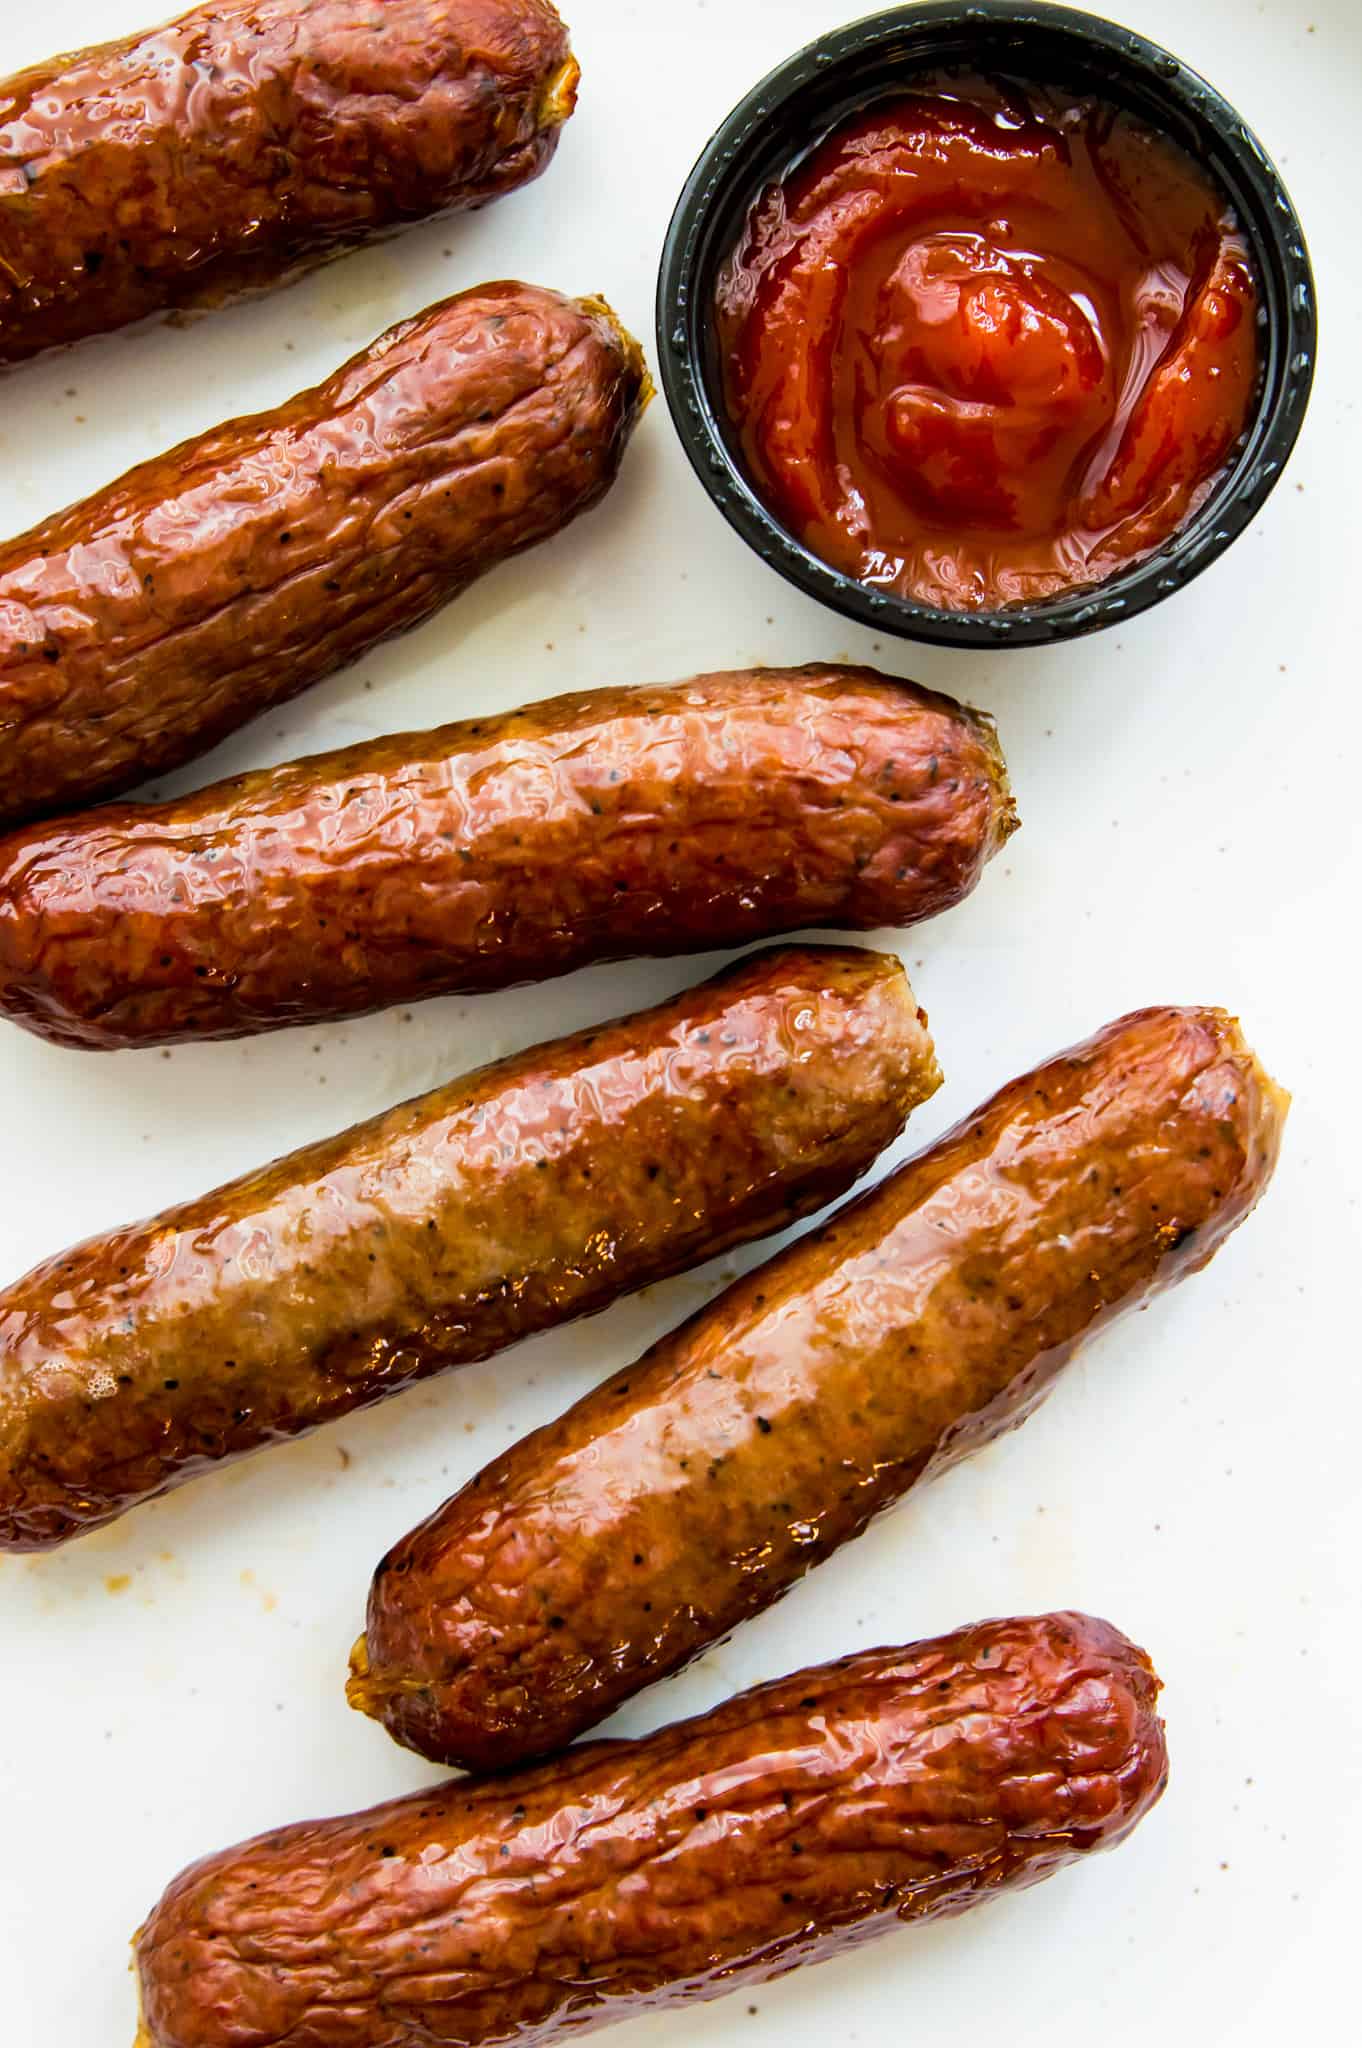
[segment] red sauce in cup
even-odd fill
[[[905,96],[881,102],[824,141],[788,180],[762,195],[721,275],[716,302],[727,400],[753,481],[773,512],[814,554],[865,582],[949,610],[1004,608],[1095,584],[1164,543],[1201,505],[1245,428],[1258,383],[1257,292],[1246,242],[1223,195],[1189,155],[1114,105],[1048,90],[936,75]]]

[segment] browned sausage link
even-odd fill
[[[213,0],[162,27],[43,63],[0,83],[0,363],[16,361],[170,308],[215,304],[286,281],[332,254],[416,220],[484,202],[538,175],[552,156],[561,126],[573,110],[577,75],[565,28],[548,0],[275,0]]]
[[[1168,1767],[1149,1660],[1107,1624],[1074,1613],[981,1624],[912,1648],[867,1653],[769,1685],[640,1741],[592,1744],[511,1779],[454,1782],[354,1817],[289,1827],[197,1864],[171,1886],[136,1940],[147,2048],[484,2048],[546,2043],[647,2010],[724,1995],[906,1923],[952,1913],[1121,1841],[1161,1795]]]
[[[930,1038],[898,961],[860,949],[802,948],[763,953],[655,1009],[502,1061],[154,1220],[86,1243],[0,1293],[0,1548],[43,1548],[104,1522],[210,1466],[349,1413],[417,1379],[487,1355],[814,1211],[863,1172],[939,1080]]]
[[[118,793],[196,756],[239,726],[433,612],[493,565],[560,530],[608,489],[649,388],[639,349],[604,307],[525,285],[501,282],[464,293],[395,328],[325,383],[271,413],[233,422],[148,464],[0,550],[0,825]]]
[[[858,669],[812,668],[708,676],[675,687],[583,693],[427,734],[386,739],[232,781],[167,805],[117,808],[21,833],[0,844],[0,1011],[51,1040],[97,1048],[230,1036],[448,992],[494,989],[620,956],[707,950],[799,928],[904,926],[960,900],[1016,821],[991,725],[945,698]]]
[[[902,1493],[1026,1418],[1084,1336],[1206,1262],[1254,1204],[1274,1166],[1286,1103],[1222,1011],[1158,1009],[1135,1014],[1010,1086],[935,1146],[801,1243],[752,1274],[629,1368],[502,1457],[391,1552],[376,1574],[351,1687],[352,1703],[382,1719],[398,1740],[430,1757],[497,1769],[553,1750],[771,1602]]]

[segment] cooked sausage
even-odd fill
[[[588,692],[424,734],[380,740],[231,781],[168,805],[119,807],[15,834],[0,844],[0,1013],[59,1043],[104,1048],[230,1036],[451,992],[493,989],[625,955],[683,953],[811,927],[906,925],[960,900],[1016,823],[1004,766],[990,724],[947,699],[858,669],[811,668],[710,676],[667,688]]]
[[[0,1292],[0,1549],[42,1549],[96,1526],[210,1467],[373,1403],[413,1381],[492,1353],[814,1211],[861,1174],[940,1080],[927,1027],[897,960],[861,949],[802,948],[762,953],[651,1011],[504,1060],[146,1223],[91,1240]]]
[[[499,1769],[554,1750],[774,1600],[904,1491],[1025,1420],[1083,1337],[1205,1263],[1256,1202],[1275,1162],[1286,1103],[1222,1011],[1164,1008],[1135,1014],[1006,1088],[941,1141],[816,1232],[749,1276],[554,1423],[523,1440],[392,1550],[376,1572],[350,1687],[351,1701],[424,1756]]]
[[[0,363],[11,363],[168,309],[214,304],[279,284],[350,246],[430,216],[478,205],[537,176],[553,155],[561,126],[573,110],[578,73],[564,27],[548,0],[283,0],[212,0],[162,27],[54,59],[0,82]]]
[[[382,639],[415,625],[500,561],[560,530],[608,489],[649,388],[639,349],[602,304],[506,282],[464,293],[393,329],[327,381],[273,412],[231,423],[154,461],[0,550],[0,826],[110,796],[189,760],[255,716],[327,676]]]
[[[1160,1797],[1168,1766],[1149,1660],[1106,1623],[1071,1613],[979,1625],[908,1649],[864,1653],[738,1696],[711,1713],[636,1741],[593,1743],[510,1779],[452,1782],[357,1816],[285,1828],[195,1865],[173,1883],[136,1939],[145,2048],[532,2048],[641,2012],[721,1996],[906,1924],[954,1913],[1121,1841]]]

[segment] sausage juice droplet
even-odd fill
[[[1258,384],[1257,290],[1246,242],[1224,196],[1185,152],[1103,100],[940,73],[867,111],[829,137],[789,179],[761,194],[720,277],[716,306],[728,406],[754,483],[775,514],[821,559],[869,584],[949,610],[989,609],[1042,599],[1102,580],[1161,545],[1198,510],[1241,437]]]

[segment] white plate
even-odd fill
[[[1185,999],[1229,1004],[1296,1098],[1283,1166],[1265,1205],[1205,1275],[1092,1350],[1032,1423],[889,1518],[687,1676],[638,1700],[619,1724],[638,1731],[804,1662],[993,1614],[1081,1604],[1146,1642],[1164,1674],[1174,1781],[1163,1804],[1121,1852],[950,1926],[916,1931],[753,1996],[617,2031],[617,2048],[800,2048],[942,2039],[1262,2044],[1319,2038],[1333,1999],[1351,1998],[1355,1900],[1347,1880],[1362,1826],[1357,1605],[1359,1388],[1356,1003],[1360,417],[1357,138],[1362,129],[1362,8],[1353,0],[1130,0],[1113,11],[1187,57],[1239,105],[1282,164],[1312,239],[1326,341],[1310,420],[1286,479],[1255,526],[1195,587],[1125,629],[1065,650],[973,657],[876,642],[801,598],[754,562],[693,481],[659,402],[607,504],[564,538],[499,571],[430,625],[243,735],[179,782],[583,686],[680,677],[698,668],[850,655],[924,678],[997,713],[1026,826],[966,907],[906,937],[901,948],[932,1019],[949,1084],[912,1128],[918,1146],[1011,1075],[1136,1004]],[[346,1708],[340,1686],[372,1566],[388,1544],[513,1437],[548,1417],[719,1287],[732,1262],[164,1500],[61,1554],[0,1565],[0,1942],[4,2041],[14,2048],[127,2048],[134,2028],[127,1937],[187,1860],[271,1824],[370,1804],[435,1776]],[[503,274],[606,294],[650,345],[653,274],[674,197],[709,131],[768,65],[855,9],[855,0],[572,0],[584,96],[548,177],[472,220],[418,231],[285,293],[194,326],[105,342],[7,376],[0,413],[0,522],[13,532],[186,435],[311,383],[394,320],[455,288]],[[672,962],[589,972],[553,987],[218,1048],[84,1057],[3,1032],[2,1283],[78,1237],[162,1207],[512,1047],[675,991],[713,964]],[[0,19],[0,71],[145,24],[156,0],[9,0]]]

